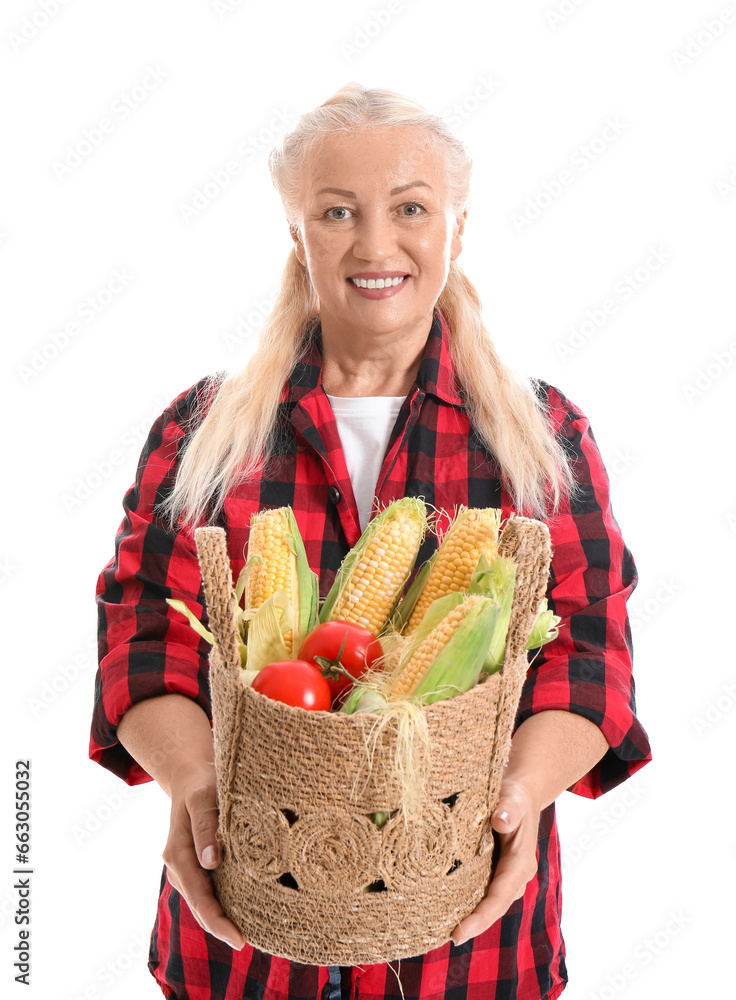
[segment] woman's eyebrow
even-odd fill
[[[354,192],[333,187],[325,187],[316,192],[317,195],[324,193],[330,193],[340,195],[344,197],[355,198],[358,196]],[[420,180],[392,189],[390,193],[393,196],[401,193],[413,187],[428,187],[431,191],[431,185],[423,181]]]

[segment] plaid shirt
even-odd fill
[[[561,392],[540,380],[535,387],[546,403],[552,428],[572,455],[581,496],[548,521],[554,553],[547,598],[563,622],[558,638],[542,649],[529,669],[516,724],[544,709],[569,710],[598,724],[611,747],[602,761],[571,788],[578,794],[594,798],[627,778],[651,758],[647,737],[636,717],[631,666],[631,636],[625,604],[637,581],[636,569],[610,508],[608,479],[587,418]],[[170,531],[152,510],[171,487],[188,434],[205,412],[204,380],[178,397],[154,424],[139,461],[136,480],[124,499],[124,517],[116,538],[115,556],[101,572],[98,584],[100,670],[97,675],[89,756],[134,785],[151,779],[116,739],[116,724],[133,702],[176,691],[194,698],[211,718],[206,644],[164,600],[178,597],[204,617],[203,594],[192,530]],[[400,997],[397,971],[406,1000],[511,1000],[537,1000],[558,997],[567,980],[560,920],[560,856],[554,804],[542,812],[538,843],[538,872],[524,894],[494,926],[457,948],[450,941],[425,955],[397,962],[342,970],[344,992],[361,1000]],[[291,505],[312,567],[320,577],[320,597],[326,596],[343,556],[361,535],[358,514],[332,410],[322,387],[319,328],[309,351],[294,370],[280,397],[278,453],[267,475],[235,488],[226,499],[223,517],[234,578],[241,569],[251,514],[262,508]],[[406,397],[391,436],[375,492],[380,507],[402,496],[421,496],[441,512],[438,527],[443,531],[455,506],[501,507],[505,517],[513,510],[494,458],[485,451],[469,422],[453,372],[444,322],[436,310],[414,387]],[[164,870],[148,965],[166,996],[203,1000],[328,998],[330,969],[293,963],[247,946],[239,953],[200,929],[183,898],[168,883]],[[420,565],[437,545],[429,533],[416,560]]]

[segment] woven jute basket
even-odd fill
[[[399,732],[391,725],[376,727],[377,715],[310,712],[274,701],[242,685],[237,638],[236,607],[224,530],[200,528],[196,536],[211,630],[217,641],[209,658],[222,863],[214,872],[215,891],[224,911],[251,945],[270,954],[311,965],[353,965],[381,963],[426,953],[447,941],[455,925],[472,911],[485,895],[491,874],[493,839],[489,817],[496,804],[528,660],[524,648],[547,585],[550,559],[549,531],[542,522],[512,516],[502,532],[499,551],[517,562],[516,588],[503,668],[467,693],[423,707],[431,742],[419,814],[402,810],[402,788],[394,766]],[[397,812],[379,829],[370,814]]]

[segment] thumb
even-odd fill
[[[202,867],[207,869],[217,867],[221,861],[220,851],[216,841],[214,843],[208,844],[201,850],[200,859]]]
[[[521,819],[521,812],[516,805],[507,799],[501,798],[491,815],[491,826],[496,832],[503,833],[509,833],[516,829]]]
[[[214,790],[200,790],[192,798],[189,809],[191,821],[192,835],[197,856],[202,866],[207,869],[217,867],[221,861],[221,852],[217,837],[218,813]]]

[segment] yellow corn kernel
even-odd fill
[[[466,692],[478,681],[484,660],[497,623],[499,606],[485,595],[473,595],[465,597],[448,612],[443,614],[444,608],[456,594],[440,599],[427,616],[438,620],[434,627],[426,621],[417,634],[417,640],[406,638],[407,647],[390,679],[387,695],[390,701],[409,699],[419,704],[428,704]]]
[[[376,635],[383,629],[401,593],[413,565],[426,529],[426,509],[422,501],[412,498],[404,498],[391,504],[370,522],[361,538],[345,559],[323,608],[321,620],[343,620],[355,622]]]
[[[288,539],[291,529],[284,509],[279,508],[260,512],[252,517],[248,546],[248,559],[258,555],[262,561],[254,561],[246,585],[246,608],[256,611],[278,590],[284,591],[292,602],[299,598],[293,592],[295,573],[295,556],[289,545]],[[291,654],[292,642],[292,630],[282,636],[286,647]],[[281,610],[277,608],[277,616],[281,616]]]
[[[433,564],[404,631],[406,635],[414,631],[432,602],[448,593],[467,590],[470,585],[472,575],[482,554],[492,563],[497,553],[501,511],[496,508],[461,508],[448,529],[438,550]]]
[[[443,620],[418,647],[409,661],[399,669],[397,678],[391,689],[390,696],[392,700],[399,700],[410,696],[420,680],[427,672],[439,653],[443,649],[464,619],[475,599],[470,597],[447,615]]]

